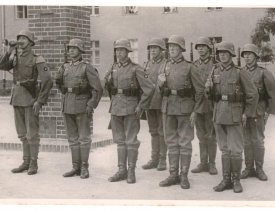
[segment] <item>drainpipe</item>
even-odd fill
[[[5,39],[5,35],[6,37],[5,32],[5,7],[3,4],[1,7],[1,12],[2,16],[1,20],[2,18],[1,28],[1,32],[2,32],[1,36],[2,40]],[[3,71],[3,88],[5,91],[6,87],[6,73],[7,72]]]

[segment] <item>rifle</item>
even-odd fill
[[[64,63],[68,63],[68,56],[66,43],[64,42],[63,46],[64,44]]]
[[[238,52],[237,63],[240,68],[241,66],[241,60],[240,47],[238,48]]]
[[[190,46],[190,61],[193,62],[193,43],[191,41]]]

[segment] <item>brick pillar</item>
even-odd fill
[[[43,56],[51,72],[51,76],[54,78],[59,67],[64,61],[64,43],[68,44],[70,39],[75,38],[79,38],[85,41],[85,48],[86,54],[83,55],[84,60],[88,62],[90,58],[91,49],[90,34],[90,21],[91,7],[81,6],[28,6],[29,30],[33,32],[35,36],[35,41],[36,45],[34,47],[35,53]],[[66,138],[66,134],[63,117],[61,111],[61,94],[54,85],[47,105],[43,107],[40,117],[40,133],[42,138]],[[92,131],[92,122],[91,124],[91,133]]]

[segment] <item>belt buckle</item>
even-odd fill
[[[68,92],[72,93],[73,92],[73,88],[67,88],[68,90]]]
[[[20,81],[16,81],[16,85],[20,86]]]
[[[221,98],[223,101],[228,101],[228,95],[222,95]]]
[[[177,95],[177,90],[171,90],[171,95]]]
[[[117,93],[119,94],[123,94],[123,89],[117,89]]]

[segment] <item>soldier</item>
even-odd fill
[[[161,171],[166,169],[166,160],[167,148],[164,140],[163,127],[161,107],[162,97],[159,91],[159,89],[155,89],[149,108],[150,109],[146,111],[147,115],[148,123],[149,127],[149,131],[151,135],[151,160],[146,164],[141,167],[144,169],[148,169],[157,168],[157,170]],[[151,59],[151,60],[147,61],[145,65],[145,71],[148,75],[150,80],[156,84],[157,84],[157,79],[160,72],[160,67],[167,62],[162,51],[166,49],[164,40],[159,38],[152,38],[149,42],[148,47]]]
[[[38,169],[37,162],[40,142],[39,131],[39,112],[42,106],[46,103],[53,84],[51,78],[50,74],[46,65],[43,57],[35,54],[31,47],[35,45],[34,36],[30,31],[22,30],[17,36],[17,43],[11,44],[6,53],[2,58],[0,62],[0,69],[8,71],[13,69],[13,85],[10,104],[13,105],[16,130],[19,138],[22,142],[23,150],[23,163],[18,168],[12,169],[12,173],[20,173],[27,170],[28,175],[33,175],[37,173]]]
[[[114,46],[115,52],[118,62],[113,65],[109,76],[108,83],[111,83],[111,108],[110,106],[112,132],[114,141],[117,145],[118,161],[118,165],[119,169],[117,173],[108,179],[111,182],[115,182],[127,179],[127,183],[136,183],[135,170],[138,154],[138,150],[140,143],[137,139],[137,135],[140,129],[140,121],[139,119],[143,110],[149,108],[150,100],[154,90],[154,86],[148,77],[148,74],[144,72],[143,68],[132,62],[128,56],[128,53],[132,51],[129,40],[125,39],[120,39],[115,42]],[[128,173],[126,162],[128,158]],[[141,96],[140,95],[141,88],[143,92]]]
[[[230,42],[223,41],[218,45],[217,52],[220,60],[220,64],[216,65],[209,77],[206,84],[206,92],[211,94],[211,98],[214,102],[214,106],[213,117],[217,141],[222,154],[222,161],[223,179],[220,184],[219,184],[213,188],[216,192],[220,192],[226,189],[233,189],[236,194],[244,191],[240,182],[240,175],[242,163],[243,141],[242,120],[244,124],[247,117],[255,117],[256,105],[258,98],[258,94],[256,88],[249,78],[248,74],[235,66],[231,58],[235,56],[234,45]],[[232,182],[231,179],[231,174],[232,176]]]
[[[217,175],[217,170],[215,164],[216,155],[217,149],[217,143],[215,138],[214,127],[212,119],[213,115],[213,108],[211,103],[208,99],[204,97],[203,112],[197,114],[196,125],[196,130],[197,136],[199,140],[200,158],[200,164],[194,169],[190,171],[193,173],[208,172],[212,175]],[[201,76],[204,83],[205,84],[208,76],[213,68],[214,64],[216,63],[215,59],[211,57],[212,45],[210,40],[206,37],[199,37],[195,45],[195,49],[198,51],[200,58],[194,62],[194,65],[198,67]],[[207,162],[209,158],[209,163]]]
[[[85,179],[89,177],[88,163],[91,144],[91,139],[90,124],[92,115],[100,100],[103,91],[97,71],[93,66],[83,61],[82,54],[84,51],[84,43],[81,39],[76,39],[71,39],[67,48],[72,61],[70,63],[66,63],[61,66],[56,77],[56,83],[63,95],[62,100],[62,111],[64,115],[69,145],[71,150],[72,162],[72,170],[62,175],[65,177],[71,177],[79,174],[81,179]]]
[[[244,127],[244,133],[245,137],[244,148],[245,162],[246,168],[242,171],[241,179],[247,179],[245,178],[256,176],[259,180],[264,181],[268,179],[263,169],[264,155],[265,151],[264,142],[265,119],[264,121],[265,113],[269,112],[274,114],[275,109],[274,105],[270,104],[269,99],[275,99],[275,81],[273,76],[271,72],[264,68],[257,65],[257,59],[259,58],[257,45],[251,44],[246,44],[243,48],[241,55],[244,59],[246,64],[242,69],[248,74],[252,82],[256,85],[259,95],[259,101],[257,105],[256,118],[248,118],[245,126]],[[254,161],[256,166],[256,170],[255,172],[254,165]]]
[[[163,73],[160,74],[158,78],[158,84],[163,95],[162,108],[164,119],[164,124],[165,140],[168,148],[169,168],[170,176],[158,184],[162,187],[174,185],[180,183],[182,189],[190,189],[190,184],[188,178],[188,173],[190,165],[192,153],[192,144],[191,142],[194,138],[194,125],[196,117],[196,113],[200,112],[201,108],[204,86],[198,70],[191,62],[186,61],[182,54],[185,50],[185,41],[183,37],[176,35],[172,35],[168,40],[170,60],[163,66]],[[179,178],[179,162],[181,172]]]

